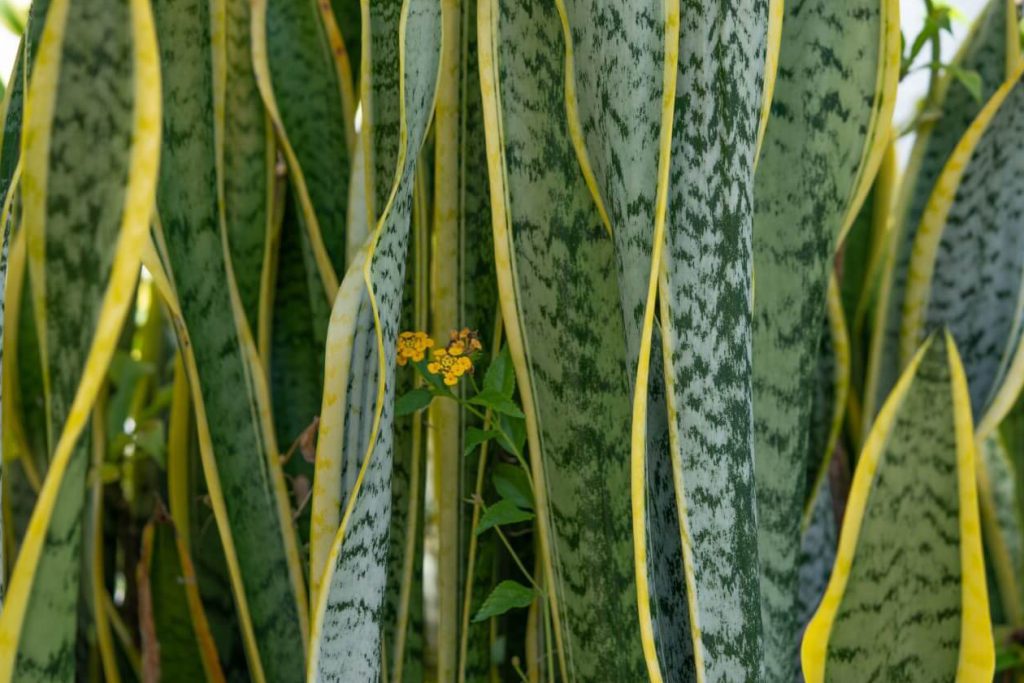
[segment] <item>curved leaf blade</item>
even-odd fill
[[[807,682],[861,680],[872,677],[888,680],[988,680],[994,673],[994,649],[989,618],[975,480],[974,437],[965,373],[951,335],[938,333],[914,357],[877,418],[857,466],[840,537],[837,559],[825,596],[803,639],[802,662]]]

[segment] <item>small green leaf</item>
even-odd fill
[[[492,527],[516,523],[530,520],[534,518],[534,514],[530,511],[521,509],[512,500],[504,499],[486,509],[480,520],[475,533],[479,535]]]
[[[136,431],[135,440],[137,447],[153,458],[163,469],[166,465],[165,458],[166,437],[164,423],[158,420],[151,420],[142,424]]]
[[[520,466],[503,463],[497,463],[492,478],[494,486],[501,498],[510,502],[521,508],[530,510],[534,510],[533,493],[525,471]]]
[[[464,454],[469,455],[475,448],[483,443],[492,439],[500,439],[502,436],[501,432],[494,430],[485,430],[471,427],[466,430],[465,441]]]
[[[484,380],[484,391],[490,391],[511,398],[515,389],[515,381],[514,368],[509,357],[508,347],[506,345],[493,360],[486,373]]]
[[[397,399],[395,403],[395,415],[399,417],[411,414],[428,406],[433,398],[432,392],[426,388],[421,387],[412,390]]]
[[[982,96],[983,80],[979,72],[972,70],[964,69],[956,65],[952,64],[946,67],[947,71],[969,92],[976,102],[982,102]]]
[[[498,416],[503,435],[498,439],[502,447],[512,453],[521,455],[525,446],[526,438],[526,433],[525,420],[505,415]]]
[[[495,412],[514,417],[521,418],[525,417],[521,410],[512,399],[504,395],[486,388],[468,402],[473,404],[491,408]]]
[[[505,613],[512,609],[529,607],[534,598],[534,590],[515,581],[505,580],[498,584],[484,601],[483,605],[473,618],[473,622],[479,622]]]

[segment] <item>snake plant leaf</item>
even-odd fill
[[[679,555],[675,544],[649,540],[680,535],[680,518],[671,499],[675,497],[671,468],[669,425],[666,403],[665,372],[651,370],[662,363],[661,338],[654,325],[654,270],[665,224],[672,122],[676,96],[675,82],[679,57],[679,2],[614,3],[571,0],[557,3],[564,34],[565,69],[564,86],[570,136],[584,178],[606,230],[612,234],[616,248],[620,304],[625,326],[627,370],[634,392],[637,439],[632,458],[636,502],[644,514],[634,515],[635,563],[647,567],[638,586],[646,660],[653,676],[661,665],[669,676],[692,674],[690,632],[673,605],[685,601],[683,576],[678,570]]]
[[[632,549],[628,459],[628,385],[626,339],[618,293],[614,249],[579,164],[573,142],[564,122],[565,44],[555,9],[544,2],[483,2],[478,5],[478,30],[495,252],[502,311],[526,420],[541,551],[561,677],[637,681],[646,673],[644,645],[636,625],[637,599]],[[575,578],[587,575],[585,585]]]
[[[990,435],[978,447],[979,460],[977,473],[979,505],[989,581],[990,601],[994,623],[1000,623],[1019,628],[1024,624],[1024,605],[1021,581],[1024,575],[1024,528],[1019,511],[1018,479],[1015,467],[1001,439],[996,435]]]
[[[143,659],[152,656],[157,659],[161,680],[205,680],[213,683],[225,681],[217,656],[216,647],[199,600],[194,569],[187,548],[173,524],[166,520],[151,520],[142,531],[140,563],[137,572],[140,591],[141,629],[144,635],[149,628],[156,639],[151,643],[143,636]],[[147,645],[156,646],[157,652],[147,653]]]
[[[839,528],[837,522],[832,493],[832,486],[828,476],[817,481],[812,504],[801,538],[800,560],[798,574],[798,623],[802,635],[818,607],[827,587],[835,560],[838,543]]]
[[[26,97],[22,148],[24,171],[22,183],[23,221],[35,319],[43,369],[50,464],[16,562],[0,620],[0,680],[65,680],[73,677],[88,448],[81,438],[103,381],[134,291],[155,191],[160,145],[160,77],[152,16],[147,2],[120,3],[113,8],[101,2],[55,0],[48,8]],[[107,102],[96,101],[97,87],[112,94]],[[100,153],[90,144],[92,138],[109,141]]]
[[[268,240],[274,229],[274,212],[276,150],[271,122],[265,111],[257,85],[252,63],[251,18],[251,0],[227,0],[222,5],[224,42],[219,46],[224,92],[223,144],[224,184],[223,203],[232,263],[247,321],[254,334],[261,324],[259,307]]]
[[[359,438],[365,403],[363,385],[365,381],[367,330],[373,324],[365,319],[371,315],[362,272],[366,252],[364,248],[357,252],[336,296],[326,341],[323,401],[321,405],[311,507],[310,552],[310,589],[311,605],[316,605],[330,549],[341,520],[342,505],[353,485],[351,472],[356,470],[367,445]]]
[[[839,4],[817,0],[803,3],[787,3],[773,104],[756,172],[753,256],[756,284],[753,308],[753,393],[755,472],[766,674],[771,681],[790,677],[797,646],[796,589],[800,521],[803,511],[811,387],[830,262],[834,248],[857,207],[855,200],[875,152],[873,145],[889,143],[884,112],[875,111],[881,100],[891,107],[890,72],[899,65],[897,4],[889,0],[859,0]]]
[[[698,680],[757,679],[763,658],[755,512],[751,371],[751,229],[753,217],[754,162],[761,109],[768,3],[751,0],[732,4],[683,3],[673,137],[667,224],[660,277],[661,324],[674,476],[682,537],[683,558]],[[728,86],[723,85],[721,73],[729,72]]]
[[[217,206],[223,169],[215,150],[217,117],[215,90],[222,86],[212,75],[211,32],[204,3],[191,0],[162,0],[155,5],[164,81],[164,135],[166,142],[160,172],[158,207],[163,228],[158,234],[166,245],[168,305],[179,317],[179,341],[186,354],[198,424],[203,468],[223,545],[252,676],[256,680],[300,680],[304,667],[306,604],[295,539],[271,421],[266,382],[244,315],[229,261],[227,233]]]
[[[908,356],[913,343],[929,331],[946,324],[958,342],[970,383],[971,403],[981,437],[989,434],[1011,407],[1024,381],[1024,356],[1020,342],[1024,327],[1024,251],[1015,218],[1019,212],[1020,178],[1024,168],[1024,154],[1016,152],[1024,124],[1024,65],[995,93],[964,134],[939,177],[921,219],[910,260],[900,336],[901,356]]]
[[[816,506],[815,498],[822,489],[822,482],[826,477],[839,442],[843,423],[846,412],[850,381],[850,346],[848,332],[842,307],[840,290],[837,278],[834,273],[830,278],[827,296],[826,328],[822,336],[813,387],[812,410],[809,425],[808,456],[806,464],[806,489],[802,526],[805,530],[810,523]]]
[[[391,508],[389,556],[387,562],[388,572],[382,616],[384,628],[384,679],[411,683],[421,683],[424,677],[423,560],[427,457],[427,421],[424,413],[397,416],[397,399],[395,403],[393,462],[391,477]],[[420,152],[414,178],[412,215],[400,317],[400,330],[423,330],[429,327],[430,247],[430,146],[425,144]],[[426,384],[411,366],[396,371],[396,395],[405,395]]]
[[[291,186],[301,208],[301,219],[307,230],[327,302],[332,302],[338,286],[337,273],[345,269],[348,186],[351,168],[351,153],[347,146],[347,120],[342,101],[342,86],[324,22],[317,3],[282,0],[260,0],[253,4],[253,56],[257,81],[269,114],[276,128],[280,145],[288,163]]]
[[[405,2],[399,27],[402,113],[398,172],[388,201],[373,234],[363,270],[373,314],[377,374],[373,416],[367,450],[345,508],[331,549],[315,608],[308,678],[320,681],[371,680],[380,676],[382,634],[381,611],[387,579],[392,473],[396,351],[405,269],[413,215],[414,179],[419,155],[433,111],[441,43],[441,11],[437,2]]]
[[[361,0],[331,0],[332,13],[342,36],[350,64],[353,76],[360,74],[362,49]]]
[[[23,119],[25,71],[25,39],[19,45],[18,53],[13,66],[10,81],[3,97],[3,125],[0,129],[0,198],[6,199],[13,182],[16,168],[20,159],[21,143],[21,128]]]
[[[835,268],[839,281],[842,307],[850,342],[850,389],[847,402],[847,431],[855,453],[859,449],[864,418],[862,399],[864,395],[872,340],[874,312],[880,304],[879,295],[887,258],[890,221],[899,170],[894,140],[889,144],[875,180],[836,258]]]
[[[1008,18],[1016,15],[1015,3],[1010,0],[989,0],[953,62],[958,68],[979,73],[982,83],[981,98],[976,98],[955,78],[946,76],[936,89],[933,100],[922,103],[932,114],[920,125],[901,185],[894,215],[883,279],[872,331],[872,346],[864,392],[864,431],[899,376],[901,365],[900,330],[912,249],[926,205],[946,164],[961,138],[981,109],[1008,76]]]
[[[989,618],[976,490],[974,434],[966,378],[952,335],[940,332],[930,338],[909,364],[874,423],[858,462],[843,522],[836,562],[826,593],[804,636],[802,651],[803,672],[808,683],[873,679],[896,681],[990,680],[994,669],[994,649]]]
[[[362,22],[360,76],[359,80],[362,120],[361,137],[364,153],[364,178],[368,225],[376,226],[390,197],[399,159],[399,136],[401,124],[399,76],[400,68],[400,26],[405,0],[384,0],[376,2],[360,0]]]
[[[291,444],[310,424],[319,411],[319,398],[322,394],[325,344],[330,313],[309,240],[302,225],[298,203],[292,192],[286,198],[277,252],[269,371],[275,428],[278,444]]]

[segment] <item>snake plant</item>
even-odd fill
[[[941,60],[955,15],[929,0],[924,27],[900,37],[900,0],[33,0],[25,16],[1,2],[5,24],[21,41],[0,109],[2,536],[0,681],[314,681],[482,683],[492,681],[1011,681],[1024,675],[1024,280],[1024,67],[1016,2],[988,0],[954,60]],[[901,78],[925,69],[931,84],[911,122],[894,121]],[[908,162],[895,152],[899,138],[913,141]]]

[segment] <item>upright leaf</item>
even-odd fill
[[[274,228],[274,208],[276,151],[271,124],[262,103],[252,65],[251,0],[226,0],[218,5],[224,13],[223,20],[224,41],[220,49],[224,96],[223,107],[223,140],[224,190],[223,203],[232,264],[247,321],[254,334],[261,323],[260,299],[269,238]]]
[[[838,241],[855,214],[862,186],[872,178],[877,145],[886,145],[893,95],[892,71],[898,68],[899,46],[897,4],[891,0],[857,0],[841,3],[817,0],[786,4],[780,59],[772,109],[757,169],[753,245],[755,284],[753,331],[753,375],[755,439],[755,471],[766,678],[777,681],[790,676],[797,646],[796,587],[800,521],[805,497],[805,475],[811,391],[829,264]]]
[[[755,509],[751,369],[751,232],[753,217],[754,164],[761,109],[768,3],[750,0],[736,3],[683,2],[670,183],[669,211],[660,276],[661,323],[673,465],[689,603],[697,680],[757,679],[763,658]]]
[[[921,219],[910,260],[900,335],[900,355],[908,358],[918,341],[930,331],[946,324],[959,344],[970,383],[971,406],[982,436],[989,434],[1010,408],[1024,382],[1024,353],[1020,342],[1024,331],[1024,242],[1016,221],[1021,209],[1021,178],[1024,173],[1024,153],[1019,144],[1024,125],[1024,65],[996,92],[964,134],[939,177]]]
[[[432,224],[434,249],[430,285],[430,311],[433,338],[443,345],[452,329],[474,329],[485,343],[492,341],[497,299],[489,205],[476,30],[477,3],[473,0],[446,0],[445,33],[435,124]],[[452,401],[438,401],[431,405],[429,423],[439,479],[450,483],[438,491],[439,580],[438,671],[442,680],[455,676],[456,665],[469,676],[486,675],[486,669],[474,673],[466,670],[467,662],[457,662],[464,629],[474,632],[473,649],[488,647],[490,624],[462,620],[466,593],[472,589],[463,582],[471,580],[475,569],[466,566],[470,544],[477,544],[469,529],[470,505],[477,477],[477,458],[465,458],[463,436],[468,428],[481,428],[480,421]]]
[[[260,0],[253,4],[253,57],[259,86],[288,164],[291,185],[301,211],[299,215],[307,231],[326,299],[332,301],[338,286],[337,272],[343,271],[346,263],[345,255],[348,191],[351,158],[347,143],[347,119],[342,100],[342,86],[325,24],[316,1]]]
[[[989,0],[953,62],[959,69],[978,73],[981,78],[981,98],[977,98],[959,81],[950,74],[937,84],[927,100],[921,103],[928,113],[918,130],[907,168],[903,175],[891,231],[884,274],[872,332],[872,346],[864,392],[864,431],[899,376],[901,367],[899,339],[909,267],[913,245],[924,211],[938,179],[960,139],[983,106],[1008,76],[1008,18],[1017,14],[1013,0]]]
[[[88,448],[80,439],[101,386],[133,294],[155,191],[160,144],[159,64],[149,4],[141,0],[114,4],[84,0],[55,0],[49,5],[27,93],[22,142],[24,226],[36,324],[41,350],[49,441],[50,465],[18,556],[0,622],[0,680],[70,680],[74,675],[80,563]],[[111,94],[106,102],[96,100],[97,88]],[[90,141],[105,140],[99,151]]]
[[[164,80],[164,152],[157,197],[170,284],[169,304],[178,321],[179,342],[185,351],[199,430],[203,468],[223,545],[250,667],[254,680],[298,681],[304,668],[306,604],[295,539],[274,437],[265,378],[255,350],[231,268],[227,231],[217,205],[224,173],[216,147],[219,141],[215,90],[224,86],[212,72],[211,30],[206,4],[197,0],[160,0],[155,6]]]
[[[859,458],[842,527],[836,563],[822,603],[806,631],[802,649],[803,672],[808,682],[882,680],[946,681],[951,680],[991,680],[994,668],[994,651],[985,582],[975,482],[975,449],[966,378],[953,339],[948,333],[938,333],[915,355],[879,414]]]
[[[433,110],[441,41],[441,13],[437,2],[404,2],[399,30],[400,96],[403,100],[398,171],[387,203],[374,232],[363,271],[372,312],[377,375],[374,397],[374,410],[367,450],[348,499],[330,552],[315,609],[308,677],[317,681],[372,680],[380,676],[383,637],[381,611],[387,579],[392,476],[396,351],[406,261],[413,208],[413,184],[418,158]]]
[[[632,549],[628,458],[629,384],[627,372],[626,339],[619,300],[614,249],[579,164],[564,118],[565,43],[554,8],[545,2],[493,2],[479,3],[478,32],[496,260],[503,317],[526,419],[542,564],[552,615],[553,638],[563,679],[639,680],[646,674],[644,643],[637,625],[637,597]],[[643,637],[653,646],[650,630]]]

